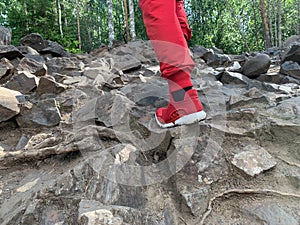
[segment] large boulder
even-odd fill
[[[300,35],[292,35],[292,36],[286,39],[283,44],[284,47],[290,47],[296,44],[300,44]]]
[[[18,70],[27,71],[37,76],[42,76],[46,75],[47,71],[47,67],[44,60],[41,56],[35,55],[28,55],[22,59],[19,64],[18,68],[17,68]]]
[[[44,48],[39,52],[42,54],[50,54],[48,53],[52,54],[52,55],[57,57],[62,56],[69,56],[69,52],[68,54],[64,49],[63,46],[62,46],[56,42],[51,41],[48,40],[44,41],[45,47],[46,48]]]
[[[31,34],[24,36],[26,37],[21,38],[20,43],[23,46],[29,46],[34,49],[38,51],[40,51],[46,47],[44,41],[43,37],[40,34],[36,33],[31,33]]]
[[[47,100],[42,100],[40,101],[36,104],[32,104],[28,102],[22,106],[20,114],[16,119],[19,126],[23,128],[34,127],[51,127],[55,126],[59,124],[61,120],[61,117],[60,112],[57,106],[58,105],[55,99],[45,99]]]
[[[48,74],[51,75],[54,73],[58,73],[66,75],[74,76],[75,75],[81,75],[84,65],[78,58],[74,57],[58,57],[48,60],[47,59],[46,65],[48,69]]]
[[[4,57],[10,60],[11,59],[19,58],[23,58],[24,56],[15,46],[9,45],[0,45],[0,59]]]
[[[291,61],[288,61],[284,62],[281,66],[280,73],[287,75],[300,80],[300,65],[296,62]]]
[[[252,57],[249,58],[245,63],[242,68],[242,73],[250,78],[256,78],[260,75],[266,73],[269,69],[271,64],[271,60],[269,56],[265,54],[257,54],[256,56]]]
[[[287,61],[291,61],[296,62],[300,64],[300,44],[296,44],[298,45],[293,45],[289,51],[285,54],[282,60],[283,63]]]
[[[37,87],[38,82],[38,78],[34,75],[26,71],[19,71],[18,74],[14,75],[12,79],[8,81],[5,85],[5,87],[10,89],[18,91],[24,94],[26,94],[28,93]]]
[[[11,90],[6,88],[0,87],[0,122],[6,121],[12,118],[18,114],[19,114],[20,110],[20,106],[19,105],[20,103],[18,98],[22,97],[22,94],[19,92]]]

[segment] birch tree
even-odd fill
[[[114,21],[113,8],[113,4],[112,0],[107,0],[108,19],[108,38],[109,46],[112,46],[114,39]]]
[[[130,23],[130,30],[131,40],[135,40],[136,39],[135,24],[135,19],[134,4],[133,0],[129,0],[129,7]]]
[[[80,17],[79,4],[79,0],[76,0],[76,11],[77,23],[77,27],[78,43],[78,47],[81,52],[81,36],[80,21]]]
[[[300,35],[300,0],[298,0],[298,35]]]
[[[59,0],[57,0],[57,5],[58,15],[58,19],[59,31],[62,38],[63,36],[62,21],[61,2],[60,0]]]
[[[281,47],[282,45],[282,7],[281,0],[278,0],[278,46]]]

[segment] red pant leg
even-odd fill
[[[186,40],[189,41],[191,39],[192,35],[191,29],[190,29],[187,18],[186,13],[184,7],[184,1],[182,0],[176,0],[176,11],[178,19],[179,20],[182,31]]]
[[[190,73],[194,67],[194,63],[190,56],[188,47],[176,13],[177,5],[176,0],[140,0],[140,4],[143,14],[143,18],[149,39],[150,39],[157,56],[160,63],[160,67],[163,77],[176,83],[177,84],[169,88],[171,91],[175,91],[175,89],[184,88],[192,85],[190,78]],[[169,82],[169,84],[173,82]]]

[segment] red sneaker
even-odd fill
[[[172,127],[178,125],[191,124],[202,120],[206,118],[206,114],[203,110],[203,107],[198,97],[197,90],[191,89],[186,92],[182,101],[175,102],[170,94],[170,102],[166,108],[159,108],[156,112],[155,117],[157,122],[160,127],[165,128]]]

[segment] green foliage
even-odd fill
[[[88,53],[102,44],[108,44],[108,31],[107,8],[106,0],[78,0],[79,18],[77,18],[77,9],[76,0],[1,0],[0,5],[0,24],[12,28],[13,45],[18,45],[21,38],[30,33],[39,33],[46,39],[58,42],[69,51],[75,53],[79,53],[79,44],[77,19],[80,21],[80,31],[82,51]],[[239,53],[247,51],[259,51],[264,49],[264,40],[259,0],[243,0],[239,1],[235,0],[186,0],[185,3],[190,25],[193,31],[193,37],[189,45],[201,45],[207,47],[215,46],[222,49],[228,53]],[[292,35],[297,34],[300,22],[298,8],[298,1],[294,0],[286,0],[282,2],[282,38],[283,40]],[[124,41],[125,24],[123,0],[113,0],[115,33],[115,40]],[[134,0],[135,8],[135,18],[137,39],[147,39],[146,31],[143,23],[141,9],[140,11],[138,0]],[[278,8],[277,1],[267,1],[271,4],[266,6],[270,10],[270,29],[276,34],[275,29],[278,25],[276,20],[278,15]],[[273,45],[277,45],[276,35],[272,35],[272,41]],[[59,20],[59,12],[61,12],[61,30]],[[61,11],[59,10],[59,2]]]

